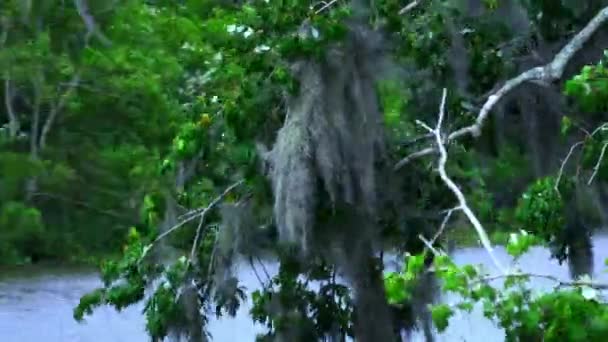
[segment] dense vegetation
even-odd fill
[[[430,340],[432,319],[437,330],[444,330],[456,310],[470,311],[476,303],[504,330],[508,341],[603,341],[608,334],[608,306],[600,292],[608,287],[592,281],[591,229],[608,223],[608,29],[608,1],[546,0],[365,0],[313,2],[289,0],[185,0],[181,1],[5,0],[0,5],[0,73],[3,104],[0,108],[0,264],[15,264],[47,260],[80,261],[103,257],[101,271],[104,287],[84,296],[73,315],[81,320],[98,305],[109,304],[119,309],[144,300],[148,334],[154,339],[182,335],[193,341],[208,340],[205,324],[211,315],[233,315],[246,296],[253,300],[252,319],[268,328],[261,340],[289,341],[342,340],[348,336],[364,342],[406,340],[402,332],[422,327]],[[568,260],[574,280],[558,279],[546,274],[525,274],[494,259],[492,244],[498,239],[516,259],[534,244],[546,245],[560,262]],[[478,239],[496,265],[493,275],[475,265],[455,265],[446,254],[448,239],[463,236]],[[240,286],[233,267],[243,261],[257,269],[263,257],[280,261],[279,274],[260,278],[264,289],[251,293]],[[536,276],[556,282],[556,291],[540,295],[529,290],[528,281]],[[404,254],[402,272],[385,272],[382,261],[386,253]],[[440,290],[461,294],[462,303],[430,305]]]

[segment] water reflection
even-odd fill
[[[148,341],[145,331],[141,305],[125,309],[120,313],[108,307],[99,308],[80,325],[72,319],[72,310],[82,295],[101,284],[95,272],[81,269],[51,269],[39,267],[4,271],[0,276],[0,340],[6,342],[122,342],[143,342]],[[447,332],[438,336],[436,341],[499,342],[505,340],[502,332],[482,316],[479,309],[468,315],[457,315],[451,319]],[[248,305],[240,308],[235,318],[210,321],[210,329],[215,341],[224,342],[252,341],[256,333],[264,331],[262,327],[254,325],[248,315]],[[520,264],[523,271],[544,274],[551,274],[561,279],[569,279],[569,272],[567,267],[549,259],[549,251],[537,247],[523,257]],[[608,274],[603,272],[604,259],[608,258],[608,235],[600,235],[593,238],[595,275],[598,281],[608,282]],[[482,264],[491,270],[491,265],[483,249],[469,248],[456,251],[453,257],[458,264]],[[243,265],[239,271],[242,282],[251,290],[259,287],[259,282],[254,272],[247,265]],[[536,289],[541,290],[549,288],[552,284],[549,280],[536,279],[533,284]],[[506,264],[510,259],[502,248],[496,248],[497,257]],[[277,270],[276,265],[267,265],[268,272],[273,275]],[[454,296],[445,296],[443,300],[449,302],[457,300]],[[420,334],[415,334],[412,338],[416,341],[424,341]]]

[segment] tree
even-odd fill
[[[496,262],[509,291],[492,287],[486,274],[472,266],[457,267],[443,254],[441,245],[459,232],[478,237],[492,258],[492,239],[514,233],[507,248],[517,256],[533,243],[549,244],[560,261],[569,259],[574,276],[589,273],[591,225],[600,222],[606,209],[606,83],[602,47],[608,2],[583,3],[572,1],[331,1],[309,4],[299,1],[140,1],[108,2],[85,0],[62,2],[49,0],[37,3],[10,1],[2,7],[2,53],[6,127],[1,154],[3,196],[0,201],[2,227],[11,227],[11,240],[0,248],[3,257],[49,256],[67,241],[70,255],[96,244],[99,251],[114,251],[126,242],[121,257],[110,258],[102,266],[103,287],[83,297],[74,314],[80,320],[97,305],[112,304],[118,309],[145,300],[148,332],[155,339],[184,334],[196,342],[207,339],[205,325],[208,315],[233,315],[246,295],[231,267],[240,257],[255,267],[260,255],[271,254],[280,259],[280,272],[270,279],[262,279],[264,290],[253,294],[252,318],[269,328],[263,339],[310,340],[356,338],[362,341],[402,339],[401,333],[420,326],[431,339],[431,316],[438,330],[445,327],[454,308],[439,304],[429,311],[437,278],[443,279],[442,290],[457,291],[466,300],[457,308],[468,309],[477,301],[501,303],[487,315],[497,320],[513,340],[539,339],[544,326],[546,340],[568,333],[572,340],[600,338],[605,325],[605,304],[591,293],[604,287],[589,280],[555,281],[570,290],[532,299],[524,285],[531,275],[517,273]],[[407,253],[404,272],[383,274],[383,252]],[[572,321],[564,333],[563,322],[573,319],[561,311],[562,306],[573,312],[595,310],[597,321]],[[25,249],[33,237],[42,241],[35,251]],[[319,291],[309,290],[309,281],[321,282]],[[349,286],[337,282],[341,275]]]

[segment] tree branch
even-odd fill
[[[489,254],[494,264],[502,273],[507,274],[506,270],[494,255],[491,242],[485,230],[480,222],[468,205],[465,196],[459,188],[447,174],[446,167],[448,155],[441,136],[441,128],[445,115],[445,107],[447,95],[447,91],[444,87],[437,124],[435,129],[432,129],[423,123],[419,122],[420,124],[435,135],[436,144],[437,144],[440,156],[438,163],[438,171],[441,179],[457,198],[459,203],[459,207],[467,217],[475,229],[483,246]]]
[[[588,287],[599,290],[608,290],[608,284],[605,284],[587,281],[580,280],[576,281],[567,281],[561,280],[555,276],[538,274],[528,273],[516,273],[514,274],[500,275],[483,278],[482,281],[488,282],[496,280],[503,279],[510,276],[517,277],[527,277],[545,279],[550,280],[558,284],[558,287]]]
[[[324,1],[322,1],[312,6],[312,8],[313,10],[315,6],[321,5],[321,7],[315,11],[315,14],[319,14],[330,7],[334,5],[338,0],[332,0],[328,2]]]
[[[398,15],[402,15],[406,14],[418,6],[421,2],[421,0],[417,0],[413,1],[401,9],[399,10]]]
[[[569,151],[564,160],[560,166],[560,168],[554,189],[559,193],[558,187],[564,172],[565,166],[576,148],[584,144],[586,140],[582,140],[577,142],[571,146]],[[594,168],[594,172],[588,182],[589,186],[592,182],[599,169],[599,166],[604,156],[606,149],[606,145],[603,145],[602,152]],[[601,131],[608,129],[608,123],[603,123],[596,128],[592,133],[585,132],[587,138],[591,138]]]
[[[539,66],[531,69],[508,81],[498,90],[488,97],[481,109],[474,124],[455,131],[448,135],[443,145],[469,134],[475,138],[479,137],[482,127],[494,106],[508,94],[515,89],[526,82],[535,81],[541,81],[547,83],[552,82],[561,78],[568,63],[572,58],[592,36],[608,19],[608,7],[605,7],[576,35],[560,50],[551,62],[543,66]],[[417,158],[425,156],[437,152],[437,148],[431,147],[411,154],[404,158],[395,165],[394,169],[397,170]]]
[[[599,170],[601,164],[604,158],[606,151],[608,147],[608,141],[606,142],[605,142],[603,146],[599,157],[593,169],[593,172],[587,184],[587,185],[591,185],[593,181]]]
[[[169,229],[158,236],[149,246],[144,255],[145,256],[149,250],[150,250],[160,241],[183,226],[187,223],[199,217],[200,219],[192,249],[192,251],[195,251],[195,246],[197,246],[199,238],[201,233],[204,220],[207,213],[213,209],[233,190],[244,183],[244,180],[241,180],[227,187],[222,194],[217,197],[206,207],[201,209],[194,212],[194,214],[184,219]],[[193,253],[191,253],[192,258]]]
[[[85,0],[74,0],[75,6],[87,29],[85,40],[86,40],[87,44],[91,36],[94,36],[98,38],[100,42],[106,46],[110,46],[112,44],[110,40],[102,33],[97,24],[89,9],[88,4]]]
[[[73,92],[80,81],[80,74],[78,71],[75,75],[70,82],[66,91],[61,95],[59,100],[57,104],[53,106],[49,115],[42,129],[40,136],[39,143],[40,149],[44,149],[46,145],[47,138],[49,133],[58,113],[62,110],[70,96]]]
[[[215,207],[234,189],[244,183],[244,180],[241,180],[226,188],[224,192],[210,203],[200,214],[200,220],[193,243],[190,256],[190,261],[195,260],[196,250],[197,252],[200,242],[200,238],[202,230],[204,220],[207,213]]]
[[[579,141],[571,146],[570,150],[561,164],[557,179],[554,188],[559,194],[559,184],[563,175],[564,170],[567,163],[572,154],[577,147],[582,145],[583,143],[584,145],[584,141]]]
[[[5,78],[5,104],[7,112],[9,119],[9,133],[11,138],[15,138],[19,130],[20,123],[16,114],[14,110],[12,102],[13,98],[12,87],[9,73],[7,70]]]

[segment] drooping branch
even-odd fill
[[[549,83],[561,79],[567,65],[574,56],[603,24],[608,20],[608,7],[605,7],[576,35],[559,51],[551,62],[543,66],[539,66],[526,71],[514,78],[509,80],[486,100],[479,113],[474,124],[457,130],[449,134],[441,144],[447,144],[454,140],[470,135],[476,138],[480,135],[482,127],[496,104],[512,91],[527,82],[538,81]],[[425,156],[438,152],[438,147],[430,147],[413,153],[400,160],[394,167],[396,171],[413,160]]]

